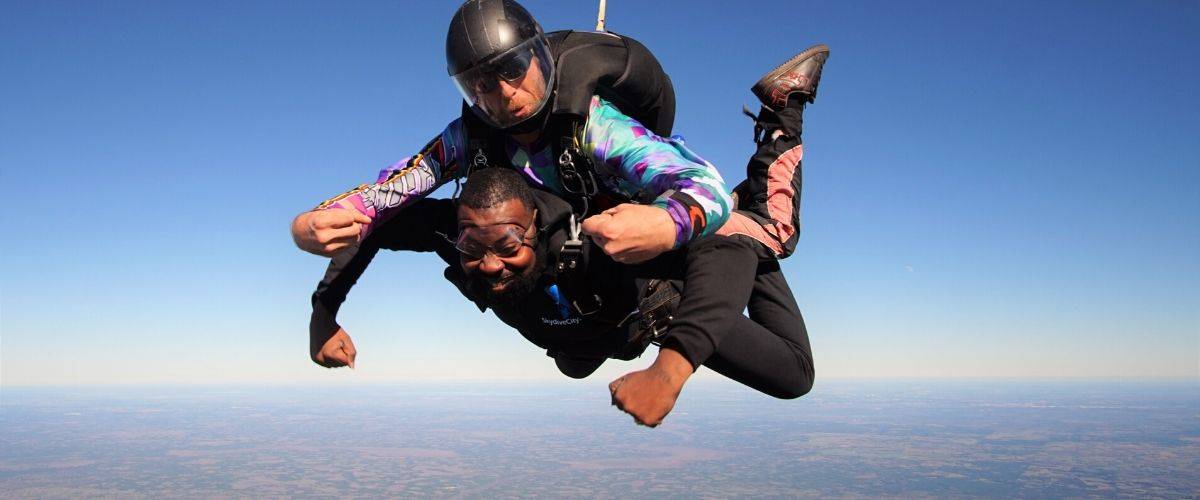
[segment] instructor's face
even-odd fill
[[[487,208],[473,208],[460,205],[458,215],[460,262],[463,270],[477,288],[486,293],[493,300],[511,300],[528,293],[536,280],[537,256],[533,248],[533,241],[536,237],[535,212],[517,199],[512,199]]]
[[[480,105],[499,121],[503,123],[520,121],[530,117],[537,111],[537,107],[545,93],[545,77],[541,70],[536,55],[523,76],[511,81],[499,78],[496,87],[480,96]]]

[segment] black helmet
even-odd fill
[[[449,74],[469,106],[484,120],[494,127],[509,128],[538,114],[549,100],[554,81],[554,60],[541,27],[523,7],[511,0],[468,0],[457,11],[451,21],[446,40],[446,54]],[[497,89],[501,80],[533,92],[534,101],[516,104],[500,99]],[[536,67],[536,74],[529,70]]]

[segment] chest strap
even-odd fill
[[[585,317],[594,315],[600,311],[603,304],[602,299],[594,293],[587,281],[586,273],[587,261],[583,246],[583,242],[580,237],[581,226],[573,213],[569,220],[569,237],[560,250],[556,266],[556,280],[564,297],[575,312]]]

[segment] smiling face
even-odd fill
[[[534,251],[532,241],[536,239],[535,212],[515,197],[485,208],[476,208],[460,205],[458,209],[460,264],[465,274],[471,279],[472,287],[484,293],[492,303],[510,302],[522,298],[532,290],[544,267],[544,260]]]

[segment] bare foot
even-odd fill
[[[668,348],[661,348],[655,362],[646,369],[629,373],[613,381],[609,386],[613,404],[623,411],[631,415],[638,424],[653,427],[660,425],[664,417],[671,411],[684,384],[694,370],[691,363],[678,352]]]

